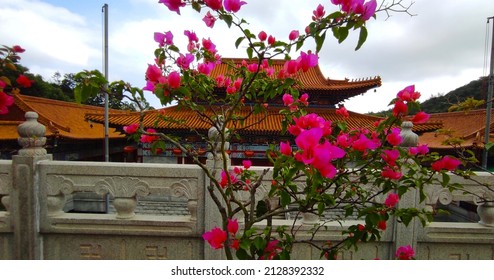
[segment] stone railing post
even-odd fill
[[[25,113],[26,121],[18,126],[18,142],[22,146],[17,155],[13,156],[13,194],[11,198],[11,214],[14,227],[14,255],[16,259],[29,260],[43,259],[41,241],[39,231],[40,212],[39,193],[39,180],[37,172],[37,163],[42,160],[51,160],[52,158],[43,147],[46,143],[45,132],[45,127],[37,122],[38,114],[34,112]]]
[[[392,248],[393,250],[390,255],[392,259],[397,248],[409,245],[415,249],[417,245],[417,240],[418,230],[421,225],[415,218],[407,227],[402,223],[395,221],[394,225],[393,240],[394,245]],[[417,146],[418,142],[418,135],[412,131],[413,124],[409,121],[404,121],[402,124],[402,130],[400,134],[403,140],[400,146],[405,148]],[[402,196],[398,204],[398,208],[419,208],[419,190],[415,189],[409,191]],[[408,172],[404,168],[403,173]],[[404,164],[413,164],[412,162]]]

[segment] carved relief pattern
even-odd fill
[[[450,204],[453,200],[453,194],[447,189],[439,185],[434,185],[430,186],[431,185],[424,187],[424,191],[425,191],[427,197],[425,201],[426,205],[435,205],[439,201],[441,204],[446,205]]]
[[[145,248],[145,255],[146,259],[151,260],[164,260],[168,259],[168,250],[166,246],[156,245],[147,245]]]
[[[96,188],[96,192],[101,195],[109,193],[116,198],[129,198],[137,196],[135,195],[145,196],[149,195],[150,192],[148,183],[144,182],[137,178],[123,177],[110,177],[99,181],[95,184]]]
[[[82,259],[89,260],[93,260],[102,259],[102,246],[99,244],[80,244],[80,258]]]
[[[0,174],[0,190],[1,202],[7,211],[8,212],[10,208],[10,193],[12,190],[12,182],[10,174]]]

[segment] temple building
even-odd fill
[[[291,135],[281,135],[283,117],[279,112],[283,104],[280,98],[269,102],[267,115],[260,116],[258,115],[250,116],[238,131],[240,137],[230,139],[230,147],[228,151],[233,165],[240,165],[243,159],[250,159],[254,165],[270,165],[265,153],[269,144],[277,144],[281,141],[290,139]],[[342,103],[349,98],[362,94],[381,85],[380,77],[352,80],[347,79],[341,80],[334,80],[325,77],[318,66],[298,74],[297,78],[301,85],[300,92],[310,94],[308,113],[315,113],[327,120],[335,121],[344,118],[336,114],[337,105]],[[143,123],[146,128],[154,128],[167,134],[177,135],[182,137],[186,143],[193,146],[200,151],[202,158],[206,159],[206,144],[194,130],[205,136],[210,126],[191,110],[185,110],[175,105],[161,110],[148,111],[144,116]],[[191,159],[186,158],[179,149],[174,149],[171,145],[167,145],[165,150],[160,149],[158,154],[151,153],[150,144],[139,145],[137,160],[143,162],[189,163]],[[140,113],[136,112],[116,112],[110,114],[109,119],[110,126],[118,129],[134,123],[139,123]],[[350,112],[350,116],[347,120],[349,128],[373,128],[375,122],[382,118]],[[226,63],[222,63],[214,68],[210,76],[227,75],[228,68]],[[185,120],[185,123],[173,124],[155,121],[159,114],[164,114],[169,118],[177,120]],[[104,116],[100,113],[88,113],[85,118],[93,122],[104,123]],[[272,65],[276,73],[283,68],[285,60],[273,60]],[[422,130],[429,131],[440,127],[437,125],[422,125],[415,128],[415,131]],[[230,61],[236,64],[241,63],[242,59],[229,59],[223,58],[223,62]],[[216,88],[216,93],[221,94],[225,92],[225,88]],[[242,114],[248,114],[247,108]]]
[[[45,147],[55,160],[79,160],[100,161],[104,161],[104,126],[99,123],[84,120],[87,113],[104,114],[104,108],[73,103],[18,94],[13,95],[15,103],[9,107],[9,112],[0,116],[0,150],[1,154],[0,159],[9,159],[21,148],[17,141],[18,137],[17,126],[25,121],[25,113],[29,111],[36,112],[39,116],[37,121],[46,127],[46,131],[45,136],[47,139]],[[126,137],[116,130],[111,127],[109,134],[110,157],[112,161],[123,161],[123,148],[127,143]]]

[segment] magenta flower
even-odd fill
[[[7,114],[8,112],[8,107],[12,105],[14,102],[14,98],[11,96],[2,91],[0,91],[0,115],[3,114]]]
[[[297,61],[293,60],[289,60],[285,62],[283,69],[285,73],[289,75],[293,75],[296,74],[299,68],[299,64]]]
[[[140,140],[143,143],[151,143],[159,139],[159,137],[154,135],[150,135],[142,134]],[[148,128],[146,131],[146,133],[156,133],[156,130],[152,128]]]
[[[361,15],[363,20],[366,21],[371,18],[375,14],[377,6],[377,4],[376,0],[371,0],[363,5],[363,11]]]
[[[282,99],[284,103],[285,106],[290,106],[294,101],[293,96],[291,94],[285,93],[282,97]]]
[[[392,180],[398,180],[404,175],[395,168],[392,168],[388,166],[385,166],[381,172],[381,176],[385,178],[388,178]]]
[[[274,36],[270,35],[269,36],[267,40],[269,41],[267,41],[269,45],[274,45],[276,42],[276,38]]]
[[[148,68],[147,68],[145,76],[148,81],[155,83],[162,77],[162,72],[160,68],[158,66],[154,65],[148,64]]]
[[[247,4],[246,2],[238,0],[224,0],[224,7],[226,11],[234,13],[238,12],[240,10],[241,6]]]
[[[349,114],[347,110],[343,105],[341,108],[340,106],[340,108],[336,110],[336,114],[339,115],[341,115],[344,119],[348,119],[349,118]]]
[[[402,141],[403,140],[400,134],[400,128],[392,128],[390,133],[386,136],[386,140],[393,146],[395,146],[399,145]]]
[[[296,40],[299,36],[299,31],[295,30],[292,30],[289,34],[289,40],[291,41]]]
[[[289,142],[287,141],[285,142],[280,142],[280,152],[284,155],[291,156],[292,154],[292,148]]]
[[[242,164],[245,169],[249,169],[252,165],[252,162],[249,160],[244,160],[243,159]]]
[[[16,81],[19,85],[25,88],[27,88],[31,87],[32,83],[34,83],[34,81],[30,80],[27,76],[20,74],[16,80]]]
[[[402,246],[398,248],[395,254],[395,257],[400,260],[412,260],[414,257],[415,253],[413,249],[410,245],[406,246]]]
[[[168,77],[168,83],[171,88],[175,89],[180,87],[181,77],[179,73],[175,71],[174,71],[170,73]]]
[[[392,110],[394,116],[397,117],[404,116],[406,115],[408,111],[408,107],[407,106],[403,100],[400,99],[395,102],[394,107]]]
[[[398,92],[397,96],[400,100],[405,101],[415,101],[419,99],[421,95],[420,93],[415,91],[415,86],[413,85],[411,85],[404,88],[404,89]]]
[[[170,11],[173,11],[180,15],[180,8],[185,6],[187,4],[179,0],[159,0],[159,3],[161,3],[165,5]]]
[[[159,47],[163,47],[165,45],[173,45],[173,34],[169,31],[165,33],[155,32],[154,33],[154,39],[158,44],[159,42]]]
[[[390,166],[395,166],[396,164],[396,160],[399,158],[400,154],[398,150],[383,150],[383,152],[381,155],[382,159]]]
[[[318,58],[316,54],[313,54],[309,51],[308,53],[302,52],[297,60],[297,61],[299,64],[299,68],[304,72],[308,71],[311,68],[317,66],[318,62]]]
[[[16,53],[21,53],[25,52],[25,49],[24,49],[18,45],[14,45],[12,48],[12,51]]]
[[[332,160],[344,157],[346,153],[342,149],[333,145],[327,141],[324,141],[324,143],[316,146],[314,150],[314,160],[312,164],[321,174],[323,176],[327,178],[334,178],[337,172],[337,170],[331,162]]]
[[[180,54],[176,61],[177,65],[182,69],[187,70],[185,69],[189,69],[190,65],[194,60],[194,55],[187,53],[186,55]]]
[[[298,100],[299,102],[305,106],[308,106],[308,102],[309,96],[307,93],[303,93],[305,94],[302,94]]]
[[[216,227],[211,230],[207,232],[205,232],[202,236],[204,240],[208,242],[213,249],[219,249],[223,248],[224,244],[224,243],[227,239],[227,232],[226,232],[221,229],[217,227]]]
[[[409,149],[409,153],[412,155],[418,155],[416,154],[424,155],[428,153],[429,151],[428,145],[426,144],[415,147],[410,147]]]
[[[208,11],[207,13],[202,20],[204,21],[207,27],[213,28],[216,20],[216,18]]]
[[[188,37],[189,42],[198,42],[199,40],[195,32],[187,30],[185,30],[184,33],[184,35]]]
[[[213,10],[221,10],[219,9],[223,8],[222,0],[206,0],[204,1],[206,5],[207,6]]]
[[[136,133],[139,128],[139,124],[137,123],[133,123],[135,124],[132,124],[128,126],[124,126],[123,128],[124,132],[128,134],[132,134]]]
[[[313,11],[313,14],[312,19],[315,20],[321,19],[325,14],[324,7],[320,4],[319,4],[316,9],[316,10]]]
[[[380,146],[375,142],[373,141],[363,134],[360,134],[359,138],[357,140],[353,141],[351,146],[354,150],[359,151],[363,153],[366,153],[367,150],[371,150],[375,149]]]
[[[399,195],[395,193],[389,193],[384,203],[386,207],[390,208],[394,208],[399,201]]]
[[[432,162],[431,168],[435,171],[439,172],[443,170],[453,171],[458,168],[459,165],[461,165],[461,161],[453,157],[448,156],[444,156],[443,158],[433,163]]]
[[[424,123],[428,121],[430,117],[430,115],[422,111],[418,112],[411,120],[413,123],[414,124],[419,124]]]
[[[228,219],[227,227],[227,231],[233,235],[235,235],[237,233],[239,226],[237,219],[231,220],[232,219]]]
[[[202,39],[202,44],[203,48],[209,52],[209,53],[214,54],[217,52],[216,47],[216,46],[209,38],[207,39]]]
[[[155,88],[155,84],[154,83],[150,81],[146,81],[146,86],[142,88],[142,90],[151,91],[149,92],[154,92]]]
[[[216,65],[212,62],[207,62],[205,63],[200,63],[198,66],[198,71],[203,74],[205,75],[209,75],[214,68],[215,66]]]
[[[297,146],[301,149],[301,153],[297,153],[297,159],[305,164],[311,164],[314,160],[314,149],[319,143],[319,142],[322,137],[323,133],[321,128],[313,128],[315,129],[304,130],[296,137],[295,142]]]
[[[262,31],[258,34],[258,37],[260,41],[265,41],[267,38],[267,36],[266,32]]]

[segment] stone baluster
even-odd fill
[[[39,176],[37,176],[38,163],[43,160],[51,160],[52,158],[43,147],[46,142],[45,134],[46,128],[37,121],[38,114],[34,112],[27,112],[25,115],[26,121],[18,126],[18,143],[22,146],[17,155],[13,156],[13,176],[12,191],[10,199],[11,215],[14,226],[14,250],[16,259],[30,260],[42,258],[42,249],[41,240],[39,232],[40,207],[44,207],[40,203]]]
[[[416,249],[417,243],[417,238],[416,234],[420,225],[418,220],[413,220],[407,227],[402,223],[394,222],[394,245],[390,254],[391,258],[398,247],[409,245]],[[404,148],[415,147],[418,143],[418,135],[412,131],[413,123],[409,121],[404,121],[402,124],[402,129],[400,135],[403,141],[400,146]],[[419,208],[419,194],[418,190],[410,190],[401,197],[397,207],[404,208]],[[412,162],[404,162],[404,166],[408,164],[415,164]],[[404,173],[408,171],[404,168],[402,171]]]

